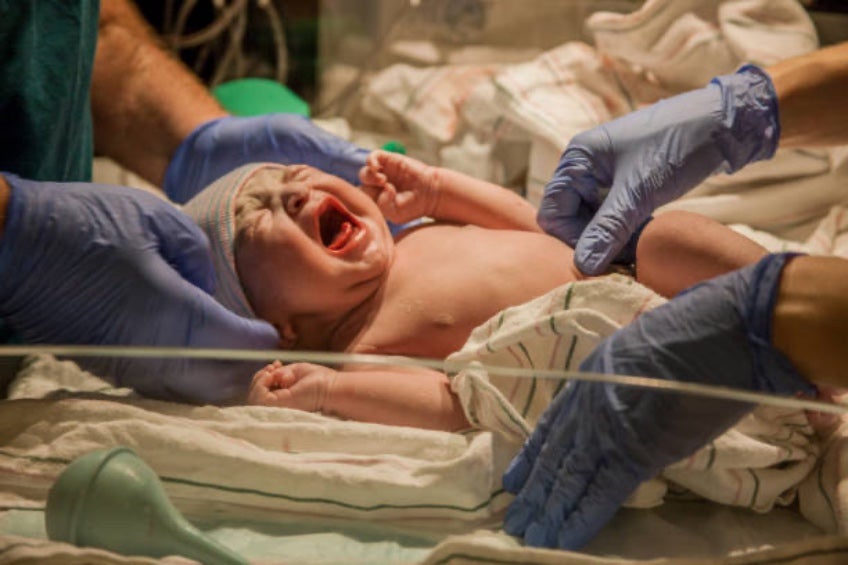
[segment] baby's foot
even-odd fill
[[[336,371],[324,367],[307,363],[298,363],[286,365],[276,361],[256,373],[253,378],[248,398],[250,404],[282,407],[313,412],[320,412],[324,406],[330,385],[335,377]]]

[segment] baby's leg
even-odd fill
[[[737,269],[759,260],[766,252],[765,248],[718,222],[699,214],[681,211],[671,211],[656,216],[645,228],[639,240],[637,251],[636,268],[637,280],[664,296],[671,297],[694,284]]]

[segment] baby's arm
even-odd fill
[[[695,213],[680,211],[670,211],[659,215],[649,222],[642,233],[637,247],[636,270],[637,280],[665,297],[671,297],[694,284],[737,269],[757,261],[767,253],[765,248],[717,221]]]
[[[327,414],[351,420],[450,431],[458,430],[470,427],[458,398],[450,391],[450,383],[444,374],[427,369],[386,367],[349,369],[337,371],[326,367],[304,363],[285,365],[275,362],[261,370],[254,376],[249,395],[249,403],[290,408]]]
[[[415,159],[398,154],[381,151],[373,151],[359,175],[364,189],[373,197],[387,218],[392,221],[402,223],[426,216],[438,220],[496,229],[514,229],[526,231],[541,231],[536,222],[536,210],[531,204],[515,193],[503,187],[448,169],[429,166]]]

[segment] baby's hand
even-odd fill
[[[378,150],[370,153],[366,160],[366,164],[360,171],[361,188],[374,200],[387,219],[396,223],[405,223],[426,216],[434,216],[438,202],[438,170],[412,158],[403,155]]]
[[[337,375],[337,371],[325,367],[308,363],[297,363],[283,366],[279,361],[275,361],[256,373],[253,378],[248,397],[248,404],[284,407],[313,412],[321,412],[326,404],[331,386]]]

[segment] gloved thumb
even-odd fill
[[[190,294],[193,312],[187,332],[188,338],[186,346],[204,348],[248,349],[252,350],[275,349],[279,348],[279,336],[277,330],[269,323],[263,320],[246,318],[231,311],[200,289],[192,287],[183,281],[179,281],[183,286],[184,291]]]
[[[149,225],[158,242],[158,251],[162,258],[186,280],[207,293],[211,294],[215,292],[216,281],[209,243],[205,233],[183,212],[170,204],[163,202],[161,208],[151,213]]]
[[[583,232],[575,247],[575,265],[586,275],[598,275],[603,273],[613,261],[620,257],[623,250],[627,249],[631,255],[635,253],[635,244],[630,244],[634,235],[650,214],[641,212],[638,202],[633,202],[628,190],[617,190],[615,185]],[[635,257],[621,257],[624,261],[632,262]]]

